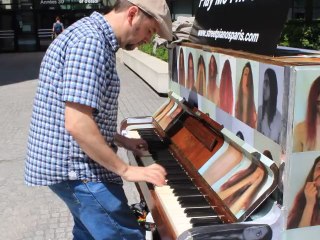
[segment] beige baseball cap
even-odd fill
[[[151,16],[155,18],[158,23],[160,28],[158,33],[160,37],[170,41],[172,40],[172,24],[170,11],[167,4],[165,0],[127,0],[138,7]]]

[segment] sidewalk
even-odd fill
[[[71,233],[73,224],[72,218],[64,204],[46,187],[27,187],[24,183],[24,160],[26,148],[28,130],[33,100],[37,84],[37,77],[39,66],[43,53],[24,53],[0,54],[0,123],[0,235],[0,239],[13,240],[68,240],[73,238]],[[144,116],[152,114],[166,99],[160,97],[137,76],[119,61],[118,70],[121,81],[121,89],[119,101],[119,111],[118,122],[129,116]],[[139,201],[138,195],[133,183],[125,183],[125,190],[130,204]],[[118,154],[127,161],[126,152],[122,149]]]

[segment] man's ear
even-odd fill
[[[131,26],[133,22],[133,20],[138,14],[139,10],[139,8],[137,6],[131,6],[128,10],[128,16],[127,14],[128,18],[128,21]]]

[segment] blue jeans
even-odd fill
[[[128,206],[127,201],[122,185],[109,183],[86,182],[77,180],[75,181],[65,181],[48,187],[61,198],[66,204],[73,215],[74,221],[73,235],[75,240],[100,240],[104,239],[117,240],[123,239],[128,240],[138,240],[145,239],[143,230],[140,227],[133,213]]]

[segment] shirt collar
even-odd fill
[[[97,12],[94,12],[89,16],[94,19],[94,20],[98,26],[103,32],[104,35],[106,39],[110,43],[111,47],[115,52],[119,49],[119,45],[114,33],[114,32],[107,20],[103,17],[103,15]]]

